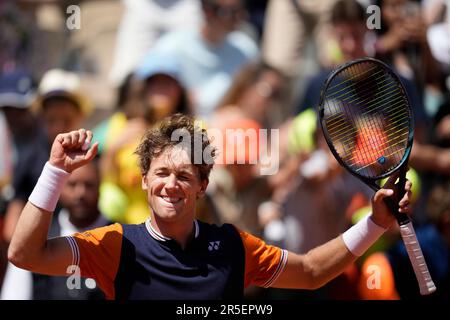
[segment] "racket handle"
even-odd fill
[[[419,286],[421,295],[427,295],[432,293],[437,289],[431,277],[426,263],[419,243],[416,236],[415,231],[411,222],[409,222],[400,226],[400,232],[403,240],[406,247],[407,252],[415,273]]]

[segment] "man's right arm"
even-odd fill
[[[84,147],[86,141],[92,141],[92,132],[81,129],[80,130],[58,135],[53,143],[49,160],[44,167],[42,174],[20,216],[8,250],[8,259],[18,267],[35,272],[52,275],[67,275],[67,269],[72,263],[73,256],[71,246],[66,238],[60,238],[47,239],[53,212],[56,206],[63,184],[72,171],[90,161],[95,157],[98,147],[98,142],[86,151]]]

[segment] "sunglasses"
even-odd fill
[[[212,10],[217,17],[224,19],[238,18],[241,13],[243,12],[244,8],[243,6],[222,6],[218,4],[211,4],[213,3],[209,4],[210,9]]]

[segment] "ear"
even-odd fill
[[[197,199],[202,198],[205,194],[207,187],[209,183],[209,180],[207,179],[201,181],[201,187],[198,193],[197,194]]]
[[[147,181],[147,176],[146,174],[142,176],[142,189],[144,190],[148,190],[148,183],[147,185],[148,179]]]

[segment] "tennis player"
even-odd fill
[[[352,262],[361,255],[396,221],[382,199],[394,195],[393,186],[396,176],[389,179],[386,186],[375,194],[372,200],[372,213],[338,237],[304,254],[297,254],[266,244],[261,240],[229,224],[219,226],[206,224],[195,219],[195,208],[197,200],[203,196],[208,185],[208,177],[213,165],[205,158],[198,165],[193,156],[192,148],[172,139],[172,133],[178,129],[187,130],[192,137],[201,134],[201,150],[214,156],[215,152],[204,130],[195,127],[192,118],[179,114],[166,119],[157,130],[149,131],[144,137],[137,150],[142,172],[142,187],[147,192],[150,215],[146,222],[138,225],[115,224],[66,237],[47,239],[48,230],[62,186],[72,171],[86,164],[97,154],[98,143],[86,148],[86,141],[92,141],[92,133],[83,129],[58,135],[52,146],[50,157],[21,216],[11,242],[8,254],[9,260],[17,266],[35,272],[51,275],[65,275],[77,265],[82,277],[93,278],[109,299],[235,299],[243,296],[243,288],[251,284],[264,287],[316,289],[338,275]],[[405,187],[405,194],[399,202],[401,212],[409,213],[409,201],[411,197],[411,184],[408,180]],[[193,138],[191,146],[195,147]]]

